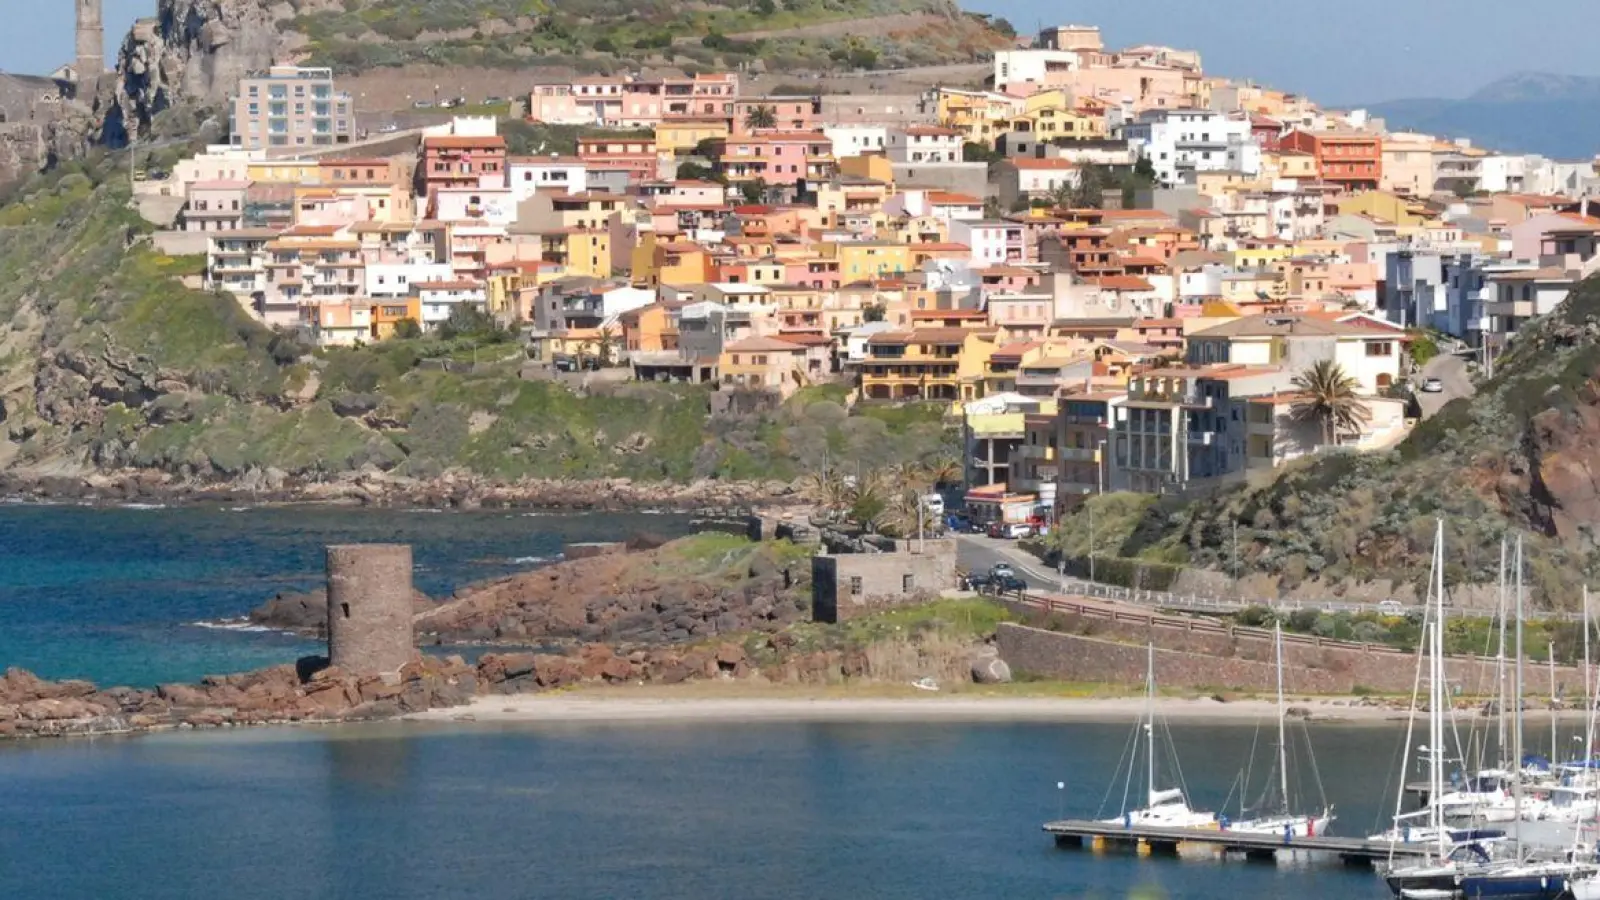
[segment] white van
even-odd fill
[[[935,516],[942,516],[945,511],[945,505],[943,497],[935,492],[922,497],[922,502],[925,509]]]

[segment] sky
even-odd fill
[[[1200,50],[1206,71],[1303,93],[1329,105],[1417,97],[1459,98],[1505,75],[1530,70],[1600,77],[1600,54],[1592,53],[1592,36],[1600,27],[1600,1],[1580,0],[1208,0],[962,0],[967,9],[1004,16],[1022,33],[1031,34],[1043,24],[1099,24],[1110,47],[1150,43]],[[0,70],[44,74],[73,55],[73,4],[68,0],[0,0]],[[104,0],[109,61],[135,17],[154,15],[156,0]]]

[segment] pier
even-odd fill
[[[1425,856],[1430,847],[1419,844],[1404,844],[1336,836],[1297,837],[1216,829],[1127,826],[1121,823],[1086,820],[1062,820],[1044,823],[1043,830],[1052,835],[1058,847],[1089,847],[1096,850],[1125,849],[1144,855],[1184,856],[1197,850],[1217,855],[1234,854],[1256,859],[1275,859],[1280,852],[1327,854],[1350,864],[1373,864],[1391,859],[1411,859]]]

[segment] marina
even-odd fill
[[[1430,846],[1352,837],[1283,835],[1235,831],[1222,828],[1166,828],[1136,825],[1128,826],[1113,822],[1071,819],[1044,823],[1043,830],[1053,836],[1057,847],[1069,848],[1081,847],[1099,851],[1133,851],[1142,855],[1188,856],[1191,849],[1207,851],[1219,855],[1238,855],[1253,859],[1270,860],[1285,854],[1319,854],[1353,864],[1376,864],[1393,860],[1413,860],[1425,858],[1431,850]]]

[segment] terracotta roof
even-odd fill
[[[1562,269],[1553,267],[1545,267],[1540,269],[1488,274],[1489,279],[1497,281],[1540,281],[1577,280],[1574,276]]]
[[[778,340],[803,346],[817,346],[830,345],[834,342],[830,336],[807,332],[779,332]]]
[[[790,341],[767,337],[751,336],[724,346],[724,352],[759,352],[763,351],[778,352],[799,352],[804,349],[801,345]]]
[[[913,322],[920,320],[950,320],[954,319],[975,320],[987,320],[987,315],[983,310],[960,309],[953,309],[949,310],[911,310],[910,317]]]
[[[968,194],[940,191],[929,191],[926,198],[928,203],[935,205],[957,205],[982,206],[983,201],[979,198]]]
[[[1154,290],[1153,286],[1142,277],[1124,275],[1102,276],[1094,281],[1101,287],[1114,290],[1149,291]]]

